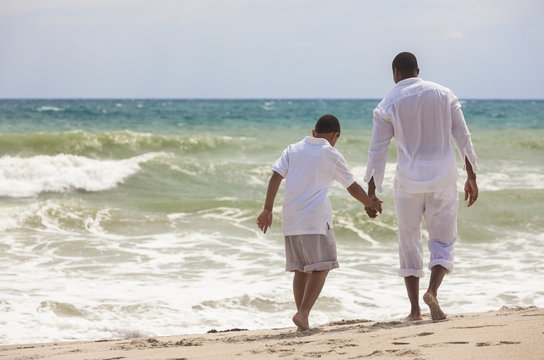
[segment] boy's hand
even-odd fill
[[[267,229],[271,227],[272,223],[272,216],[273,218],[272,211],[271,211],[267,209],[264,209],[258,217],[255,223],[259,226],[257,227],[266,234]]]

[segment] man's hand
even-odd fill
[[[375,195],[376,189],[374,178],[372,177],[368,184],[368,195],[371,201],[372,200],[375,204],[375,206],[369,207],[365,207],[365,210],[367,214],[370,218],[376,218],[378,215],[378,213],[382,213],[382,208],[381,204],[384,203]]]
[[[365,210],[367,214],[370,218],[376,218],[378,215],[378,213],[382,213],[382,208],[381,204],[384,203],[374,194],[370,194],[369,197],[375,204],[374,206],[370,207],[365,207]]]
[[[478,197],[478,188],[476,180],[476,178],[471,178],[469,177],[466,182],[464,188],[465,197],[464,199],[465,201],[469,200],[467,207],[469,207],[475,203]]]
[[[473,170],[472,165],[468,159],[469,158],[465,158],[465,166],[467,173],[467,180],[464,187],[465,197],[465,202],[468,198],[469,200],[467,207],[470,207],[477,200],[478,196],[478,188],[476,180],[476,175]]]
[[[257,227],[266,234],[267,229],[271,227],[272,223],[272,220],[273,216],[272,211],[268,210],[269,209],[264,209],[258,217],[255,223],[259,226]]]

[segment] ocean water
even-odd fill
[[[363,176],[372,126],[372,110],[379,100],[0,100],[0,344],[72,340],[88,340],[195,333],[234,328],[260,329],[290,326],[294,307],[291,290],[292,274],[284,272],[284,250],[280,223],[283,185],[276,201],[275,222],[267,235],[259,233],[254,220],[262,208],[271,166],[287,145],[309,135],[318,116],[329,112],[338,116],[342,124],[342,135],[337,145],[360,182]],[[460,207],[455,271],[444,280],[439,297],[447,313],[494,310],[504,306],[544,306],[544,101],[466,101],[462,104],[479,159],[480,198],[472,208]],[[343,319],[365,318],[377,320],[403,317],[410,311],[402,279],[397,276],[397,238],[391,185],[394,173],[395,147],[392,143],[386,173],[383,214],[375,220],[367,218],[361,206],[336,184],[330,188],[340,268],[331,272],[310,319],[313,325]],[[422,279],[422,292],[429,277]]]

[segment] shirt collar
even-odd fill
[[[304,138],[304,142],[313,145],[325,145],[330,143],[325,139],[323,138],[316,138],[311,136],[307,136]]]
[[[410,78],[404,79],[400,81],[396,84],[397,87],[402,86],[408,85],[419,81],[422,81],[422,79],[418,77],[412,77]]]

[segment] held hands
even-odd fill
[[[257,227],[266,234],[267,229],[271,227],[272,223],[272,219],[273,215],[272,216],[272,211],[265,209],[264,209],[258,217],[255,223],[259,226]]]
[[[478,188],[475,176],[474,178],[468,177],[464,187],[465,196],[464,200],[469,200],[467,206],[468,207],[469,207],[475,203],[478,197]]]
[[[384,202],[380,200],[375,194],[370,194],[372,195],[369,195],[370,200],[372,200],[373,204],[372,206],[365,206],[365,210],[367,214],[370,218],[376,218],[378,215],[378,213],[382,213],[382,205],[380,205]]]

